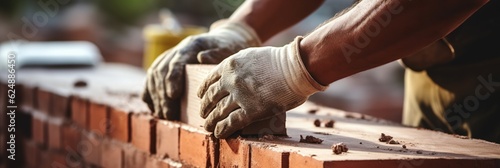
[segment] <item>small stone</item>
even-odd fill
[[[346,113],[344,117],[347,118],[357,118],[352,114],[347,113],[347,115]]]
[[[362,144],[362,142],[359,142],[359,144]]]
[[[320,144],[324,141],[321,139],[317,138],[313,136],[308,135],[304,138],[303,139],[302,135],[300,135],[300,139],[299,142],[306,143],[316,144]]]
[[[309,115],[310,114],[314,114],[319,110],[315,108],[313,109],[308,110]]]
[[[380,142],[386,142],[390,141],[393,137],[389,135],[385,135],[384,133],[381,133],[381,135],[379,139]]]
[[[325,127],[329,128],[333,128],[334,126],[335,121],[333,120],[329,120],[329,121],[325,123]]]
[[[321,121],[319,119],[315,119],[317,120],[314,120],[314,124],[316,127],[320,127],[321,125]]]
[[[73,86],[76,88],[82,88],[87,86],[87,82],[83,80],[78,80],[74,82]]]
[[[271,141],[275,139],[275,136],[273,135],[266,134],[259,138],[260,141]]]
[[[394,140],[395,139],[390,139],[392,140],[387,141],[387,144],[401,144],[399,142]]]
[[[406,145],[402,145],[402,148],[406,149]]]
[[[415,152],[418,154],[422,154],[422,151],[419,150]]]
[[[347,146],[343,143],[336,143],[338,144],[333,144],[331,147],[331,148],[333,152],[333,153],[337,154],[341,154],[343,152],[347,152],[348,150]]]

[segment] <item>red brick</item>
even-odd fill
[[[25,166],[28,168],[34,168],[38,167],[39,159],[38,150],[39,150],[35,142],[30,140],[25,140],[24,143],[24,150]]]
[[[80,130],[77,126],[73,125],[65,125],[67,126],[63,127],[63,137],[62,142],[64,149],[65,150],[71,152],[80,153],[79,151],[82,146],[79,145],[84,143],[82,139],[82,130]]]
[[[163,168],[179,168],[183,167],[182,163],[174,161],[168,158],[161,160],[160,163],[160,167]]]
[[[86,129],[90,128],[88,127],[89,109],[89,105],[88,101],[82,98],[75,96],[74,95],[71,99],[71,115],[72,121],[82,128]]]
[[[21,102],[22,106],[30,107],[31,108],[35,108],[34,103],[35,93],[35,89],[33,87],[25,85],[22,85],[21,88]],[[3,100],[2,102],[4,102]]]
[[[327,162],[315,159],[313,157],[309,156],[305,156],[295,153],[290,153],[289,160],[289,167],[292,168],[314,167],[333,167],[332,162]]]
[[[75,150],[65,147],[65,152],[64,150],[65,157],[64,164],[68,167],[86,167],[85,162],[82,156],[78,154]]]
[[[131,118],[131,141],[134,146],[140,150],[149,154],[150,153],[156,153],[155,144],[156,137],[155,139],[156,127],[156,120],[154,120],[152,116],[148,115],[144,115],[138,114],[140,115],[132,115]]]
[[[122,147],[123,146],[116,141],[110,140],[104,140],[102,145],[101,148],[102,153],[101,154],[104,158],[101,159],[101,166],[107,168],[121,168],[123,165],[124,157],[124,153]]]
[[[108,126],[109,112],[109,108],[106,106],[101,104],[91,103],[90,102],[89,117],[89,129],[95,133],[99,135],[106,135]]]
[[[52,149],[62,149],[62,131],[64,126],[63,119],[61,118],[49,118],[47,121],[47,127],[48,143],[48,147]]]
[[[19,132],[19,135],[24,137],[22,138],[31,139],[32,137],[32,125],[31,127],[32,121],[32,114],[25,109],[27,108],[24,108],[16,112],[17,116],[16,114],[16,132]],[[8,130],[6,129],[5,129],[6,131]]]
[[[98,166],[101,166],[101,153],[102,141],[103,141],[102,137],[96,134],[92,133],[84,132],[86,133],[82,133],[82,141],[80,144],[81,148],[78,149],[78,151],[87,163]]]
[[[46,114],[49,114],[52,109],[51,106],[52,96],[51,98],[51,93],[42,89],[37,89],[36,96],[37,97],[36,102],[36,109]]]
[[[138,150],[133,146],[129,144],[128,145],[124,145],[124,168],[128,168],[145,167],[143,166],[147,164],[146,163],[149,155],[144,152]]]
[[[238,138],[234,138],[232,139],[220,139],[219,148],[220,153],[219,154],[219,164],[224,167],[249,167],[250,158],[250,148],[249,144],[246,143]]]
[[[212,141],[209,133],[205,131],[185,125],[182,125],[180,130],[179,141],[179,157],[182,163],[188,164],[189,166],[200,167],[215,167],[217,164],[214,159],[217,155],[216,151],[217,147],[213,140]]]
[[[266,167],[281,168],[285,168],[289,167],[289,152],[282,152],[259,146],[252,145],[251,148],[251,166],[249,167]]]
[[[47,141],[47,115],[43,113],[36,111],[34,111],[32,116],[32,135],[33,139],[36,143],[40,145],[45,146],[45,145]]]
[[[113,108],[110,110],[109,123],[109,136],[115,139],[126,143],[130,141],[130,113],[119,110]]]
[[[148,157],[147,161],[145,165],[145,167],[150,168],[162,168],[162,164],[161,161],[163,161],[159,158],[153,155],[149,157]]]
[[[67,155],[58,151],[49,150],[49,161],[50,161],[49,165],[53,168],[62,168],[69,167],[66,162],[66,157]]]
[[[177,162],[169,158],[161,159],[161,157],[154,156],[149,158],[147,163],[146,166],[146,167],[151,168],[180,168],[184,166],[179,162]],[[184,167],[188,167],[190,166],[186,166]]]
[[[63,95],[56,94],[52,94],[52,107],[51,114],[54,116],[69,118],[70,116],[69,112],[70,110],[70,97]]]
[[[7,112],[6,113],[7,107],[6,109],[7,102],[6,104],[7,100],[6,86],[4,83],[0,83],[0,114],[6,114]],[[0,115],[0,134],[3,134],[6,130],[6,124],[3,123],[7,123],[6,119],[6,115]],[[0,164],[2,162],[1,158],[0,160]],[[0,81],[0,82],[4,82],[2,81]],[[2,153],[1,151],[0,154]]]
[[[62,168],[70,168],[68,167],[75,168],[81,168],[85,166],[84,163],[79,160],[75,160],[74,158],[77,157],[78,159],[78,156],[71,153],[67,153],[62,151],[48,150],[50,151],[43,152],[43,155],[48,155],[46,156],[42,156],[43,159],[42,164],[44,166],[38,166],[41,167]]]
[[[0,82],[0,108],[1,106],[0,110],[2,111],[0,111],[3,115],[5,112],[4,110],[7,108],[3,108],[6,106],[7,98],[7,85],[3,83]]]
[[[156,150],[157,155],[164,157],[167,157],[174,160],[179,160],[179,132],[180,124],[175,123],[170,121],[163,120],[159,120],[157,123],[156,128]]]
[[[40,158],[38,159],[40,159],[37,167],[44,168],[51,168],[52,166],[50,165],[52,161],[51,156],[51,152],[50,154],[48,150],[44,150],[40,149],[38,151],[38,155]]]
[[[7,134],[0,134],[0,149],[4,149],[2,150],[0,152],[0,165],[3,164],[7,164],[6,161],[7,156],[9,152],[6,150],[5,149],[7,149],[7,144],[6,144],[8,136]]]

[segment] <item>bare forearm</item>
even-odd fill
[[[252,27],[257,33],[262,42],[266,41],[274,35],[287,28],[297,23],[314,11],[322,4],[324,0],[313,0],[309,1],[301,0],[247,0],[237,9],[229,19],[232,20],[243,21]]]
[[[318,82],[325,85],[342,78],[398,59],[410,54],[443,37],[457,27],[474,12],[487,2],[487,0],[442,0],[438,1],[432,0],[364,0],[354,7],[348,12],[317,29],[302,40],[300,47],[302,57],[307,69]]]

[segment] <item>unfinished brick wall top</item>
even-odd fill
[[[0,152],[0,167],[103,167],[107,166],[116,167],[241,167],[418,167],[448,167],[452,166],[473,167],[500,167],[500,145],[476,139],[464,139],[460,137],[432,131],[406,127],[370,117],[336,110],[307,103],[287,113],[286,124],[288,137],[268,136],[261,138],[250,137],[225,140],[218,140],[197,125],[156,119],[149,114],[149,110],[139,97],[143,88],[145,74],[141,69],[115,64],[104,64],[95,68],[73,69],[25,69],[18,72],[19,82],[26,90],[21,99],[28,99],[19,113],[24,123],[29,123],[29,128],[20,129],[31,133],[20,133],[17,145],[19,159],[14,163],[6,162],[5,151]],[[324,140],[321,144],[299,143],[300,135],[305,136],[310,135]],[[348,152],[337,155],[332,152],[331,145],[342,142],[349,148]],[[394,137],[400,144],[389,144],[377,141],[381,133],[385,133]],[[323,122],[330,119],[335,120],[334,128],[317,127],[313,124],[315,119],[319,119]],[[0,129],[4,130],[7,118],[2,115]],[[3,143],[7,135],[5,131],[0,131]],[[0,91],[5,92],[5,81],[2,75],[2,87]],[[312,109],[318,110],[315,114],[307,113]],[[86,85],[82,86],[82,80]]]

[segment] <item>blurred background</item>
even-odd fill
[[[229,17],[244,0],[211,0],[207,1],[191,0],[37,0],[1,0],[0,5],[0,43],[10,40],[47,41],[88,41],[93,43],[97,46],[106,62],[122,63],[143,68],[144,53],[148,42],[144,32],[147,25],[161,23],[159,11],[163,9],[169,9],[182,26],[196,26],[208,28],[211,23],[217,20]],[[327,91],[312,96],[310,100],[319,104],[344,110],[363,113],[397,122],[401,121],[403,98],[403,69],[396,61],[383,66],[348,77],[332,84]],[[333,1],[326,1],[321,8],[301,22],[267,41],[264,45],[281,46],[291,41],[298,35],[304,35],[313,30],[316,26],[329,19],[336,13],[351,5],[354,0],[337,0]]]

